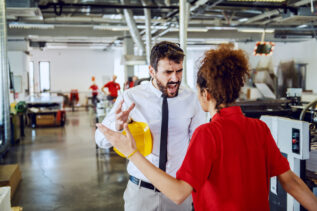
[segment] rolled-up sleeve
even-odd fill
[[[115,124],[115,113],[116,109],[123,98],[122,95],[119,95],[114,105],[110,111],[102,122],[102,124],[111,129],[116,131]],[[101,148],[109,148],[113,146],[111,144],[99,130],[100,129],[96,129],[95,134],[95,141],[97,145]],[[123,109],[125,108],[125,104],[123,104]]]

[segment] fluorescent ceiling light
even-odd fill
[[[104,49],[106,45],[104,44],[90,44],[80,43],[76,44],[64,43],[46,43],[46,48],[49,49]]]
[[[241,22],[245,22],[249,20],[248,18],[242,18],[237,21]]]
[[[238,28],[234,27],[222,27],[216,26],[214,27],[205,27],[209,30],[235,30]]]
[[[134,15],[134,17],[133,15],[134,19],[140,19],[145,20],[145,16],[140,16]]]
[[[208,28],[198,28],[190,27],[186,30],[192,32],[207,32],[208,30]]]
[[[205,43],[210,44],[227,44],[231,42],[232,41],[226,40],[206,40]]]
[[[81,12],[86,13],[90,13],[91,10],[90,7],[85,7],[87,8],[83,8],[82,7]]]
[[[13,23],[9,23],[9,28],[16,29],[53,29],[56,27],[52,24],[28,24],[24,23],[12,22]]]
[[[264,33],[262,32],[269,33],[274,33],[275,30],[273,29],[266,29],[250,28],[238,28],[238,32],[253,33]]]
[[[306,26],[308,25],[304,24],[297,27],[298,28],[303,28],[308,27]]]
[[[122,15],[121,14],[117,14],[107,15],[108,14],[104,15],[101,17],[106,19],[107,18],[115,20],[121,20],[122,19]]]
[[[110,30],[115,31],[129,31],[129,27],[127,26],[123,26],[125,27],[114,27]]]
[[[187,30],[189,32],[207,32],[208,30],[208,28],[204,28],[192,27],[188,27]],[[170,31],[175,32],[179,31],[179,28],[170,28]]]
[[[130,29],[126,26],[118,26],[102,25],[97,25],[92,27],[94,28],[92,29],[97,30],[105,30],[120,31],[127,31]]]

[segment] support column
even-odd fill
[[[148,65],[150,65],[150,61],[151,43],[152,38],[151,31],[151,10],[149,9],[144,9],[145,20],[146,32],[145,36],[146,38],[146,60]],[[148,5],[146,0],[142,0],[142,2],[143,6],[144,6]]]
[[[4,141],[1,137],[0,142],[0,154],[4,150],[9,146],[9,141],[11,138],[10,121],[9,88],[9,72],[7,62],[7,34],[6,17],[6,13],[5,0],[0,0],[0,132],[2,137],[4,136]]]
[[[180,45],[184,52],[185,56],[183,63],[183,84],[186,86],[188,86],[187,81],[187,55],[186,57],[187,51],[187,30],[188,26],[189,10],[189,3],[187,3],[187,0],[180,0],[179,3],[179,29]]]
[[[124,39],[124,43],[123,45],[124,51],[124,56],[127,55],[134,55],[134,43],[131,37],[130,36],[126,36]],[[124,77],[126,82],[127,78],[134,75],[134,66],[129,65],[125,64],[124,67]],[[126,35],[128,34],[130,33],[126,33]]]

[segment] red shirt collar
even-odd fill
[[[211,121],[214,121],[220,118],[228,117],[234,115],[243,115],[243,113],[240,107],[241,106],[231,106],[229,107],[223,108],[220,110],[213,116]]]

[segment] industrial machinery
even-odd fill
[[[305,181],[306,179],[306,169],[305,160],[309,159],[310,139],[310,123],[303,121],[290,119],[288,118],[273,116],[267,116],[263,115],[260,119],[265,122],[270,129],[273,137],[276,142],[278,147],[283,155],[288,159],[291,170]],[[286,193],[278,182],[276,177],[272,177],[270,185],[270,210],[275,211],[298,211],[303,210],[300,205],[293,197]]]
[[[267,124],[282,154],[288,159],[291,168],[308,186],[313,192],[317,192],[317,131],[316,127],[317,123],[317,109],[316,111],[317,100],[313,100],[311,103],[303,101],[301,89],[289,89],[287,92],[287,99],[271,100],[249,101],[239,102],[237,103],[247,117],[259,118]],[[286,193],[278,182],[276,178],[271,178],[270,195],[270,210],[287,211],[293,210],[298,211],[305,210],[299,203]],[[317,96],[311,96],[315,98]]]

